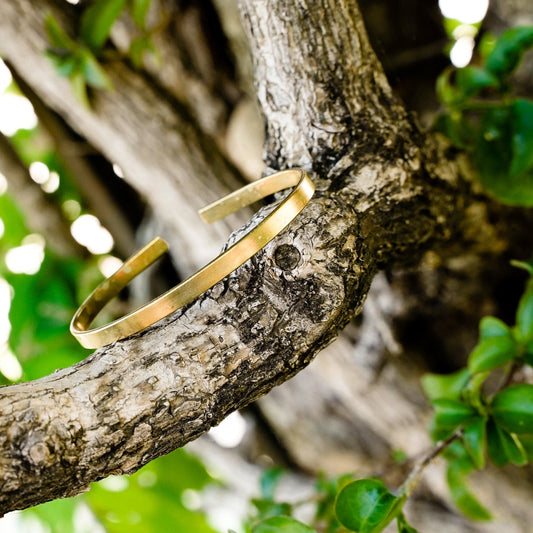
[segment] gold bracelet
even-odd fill
[[[104,326],[88,329],[95,318],[105,305],[123,289],[137,275],[144,270],[169,249],[164,239],[157,237],[127,260],[123,264],[116,272],[98,286],[83,303],[71,320],[70,331],[85,348],[97,348],[127,337],[146,328],[187,304],[220,281],[240,266],[260,250],[286,227],[304,208],[314,193],[314,185],[305,171],[301,169],[293,169],[279,172],[254,182],[203,208],[199,213],[208,224],[224,217],[267,196],[293,186],[294,190],[265,218],[242,238],[192,276],[142,307]]]

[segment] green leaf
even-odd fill
[[[284,515],[289,516],[292,512],[292,506],[287,503],[281,503],[275,502],[270,499],[252,499],[251,502],[258,511],[258,519],[265,519],[273,516]]]
[[[476,415],[476,411],[469,406],[460,401],[444,398],[443,398],[432,401],[432,404],[435,410],[435,423],[437,428],[453,430],[462,424],[468,421]]]
[[[485,372],[481,372],[473,375],[463,392],[463,401],[477,410],[482,412],[484,409],[484,405],[482,395],[482,389],[491,372],[487,371]]]
[[[485,521],[491,519],[491,515],[471,493],[467,486],[466,476],[469,472],[469,467],[464,465],[461,461],[455,461],[449,464],[447,471],[447,481],[449,486],[452,499],[456,505],[464,515],[473,520]]]
[[[71,55],[71,54],[61,57],[59,57],[51,53],[47,53],[54,64],[56,71],[59,75],[65,77],[69,77],[73,75],[79,68],[79,58],[76,53],[76,55]]]
[[[515,434],[511,433],[500,427],[490,419],[487,425],[487,444],[488,454],[492,462],[497,466],[501,467],[511,462],[519,466],[524,466],[527,462],[527,456],[520,442]]]
[[[315,533],[315,531],[306,525],[290,517],[278,516],[276,517],[272,517],[258,523],[252,529],[252,533]]]
[[[465,368],[452,374],[447,375],[427,374],[424,375],[421,380],[424,391],[427,397],[431,400],[435,400],[441,398],[455,399],[457,400],[461,397],[461,393],[468,383],[470,376],[469,370]]]
[[[99,63],[91,52],[87,50],[85,50],[82,57],[82,71],[87,84],[95,88],[108,90],[112,89],[112,84],[109,78]]]
[[[475,136],[475,132],[471,124],[464,113],[460,113],[455,110],[449,113],[442,113],[438,115],[434,126],[436,130],[450,139],[455,146],[462,149],[466,149],[472,144],[472,140]]]
[[[519,340],[525,342],[532,340],[533,334],[533,287],[529,287],[524,293],[521,298],[518,306],[516,319],[519,337]]]
[[[462,100],[462,94],[451,82],[451,76],[454,71],[452,68],[447,68],[438,76],[436,83],[436,90],[438,98],[442,103],[452,107]]]
[[[143,65],[143,60],[145,53],[149,52],[150,53],[157,57],[156,54],[156,49],[149,35],[143,35],[131,41],[129,52],[129,55],[135,68],[140,69]]]
[[[510,264],[515,267],[520,268],[528,272],[530,276],[533,276],[533,265],[529,262],[516,260],[512,260],[511,259]]]
[[[517,355],[517,346],[509,332],[505,335],[499,336],[487,337],[478,344],[471,353],[468,360],[468,368],[473,374],[490,370],[503,366]]]
[[[132,0],[131,7],[132,17],[135,23],[140,29],[144,29],[146,25],[146,17],[152,0]]]
[[[528,27],[524,26],[512,28],[506,31],[500,36],[491,52],[488,54],[485,65],[487,70],[494,75],[502,79],[508,76],[516,67],[520,61],[522,56],[525,51],[533,46],[533,27]]]
[[[275,468],[270,468],[264,471],[261,476],[260,481],[261,494],[264,499],[271,500],[274,498],[274,493],[277,486],[281,478],[285,473],[285,469],[278,467],[273,467]]]
[[[498,87],[499,83],[498,79],[491,73],[483,68],[472,66],[468,66],[457,70],[455,81],[458,88],[466,99],[474,96],[484,89],[490,87]]]
[[[399,499],[389,492],[381,480],[377,479],[361,479],[347,485],[339,492],[335,505],[335,511],[338,519],[344,527],[352,531],[356,531],[360,533],[370,533],[379,532],[394,518],[393,513]]]
[[[476,417],[465,425],[462,439],[465,447],[477,468],[482,469],[485,463],[486,428],[486,419],[482,417]]]
[[[488,56],[494,49],[497,43],[497,37],[493,33],[489,32],[485,32],[481,37],[477,48],[481,58],[485,61]]]
[[[479,327],[480,333],[480,339],[483,340],[492,337],[494,337],[510,335],[510,329],[504,322],[499,319],[495,317],[490,316],[486,316],[481,319]]]
[[[503,428],[512,433],[522,434],[525,433],[533,433],[533,385],[521,383],[509,386],[505,388],[496,394],[492,401],[491,408],[491,413],[496,423]]]
[[[513,113],[512,106],[502,104],[484,112],[481,117],[478,130],[473,142],[472,157],[483,187],[501,201],[512,205],[533,206],[533,168],[519,175],[511,174],[511,167],[514,155],[513,138],[514,134]]]
[[[93,50],[97,50],[101,48],[108,38],[112,27],[114,23],[125,7],[127,0],[96,0],[85,10],[81,19],[80,36],[82,40],[87,46]]]
[[[403,513],[400,513],[400,514],[397,519],[397,521],[398,533],[418,533],[416,529],[409,525]]]
[[[85,76],[81,71],[75,71],[70,77],[71,84],[72,90],[75,96],[81,104],[87,108],[90,108],[89,98],[88,97]]]
[[[510,174],[513,176],[521,176],[533,167],[533,102],[525,99],[516,99],[512,105],[512,116],[513,128],[512,141],[513,155],[510,168]]]
[[[52,45],[60,49],[65,49],[71,51],[75,51],[79,46],[65,31],[59,24],[58,22],[52,14],[48,14],[45,19],[45,28],[49,39]]]

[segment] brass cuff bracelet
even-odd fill
[[[127,260],[123,264],[116,272],[98,286],[83,303],[74,316],[70,326],[70,331],[85,348],[97,348],[127,337],[146,328],[192,301],[236,269],[260,250],[286,227],[304,208],[314,193],[314,185],[306,172],[301,169],[294,169],[279,172],[254,182],[203,208],[199,213],[206,223],[212,223],[267,196],[293,186],[294,190],[269,214],[256,226],[242,238],[197,272],[184,281],[142,307],[104,326],[88,329],[94,319],[107,303],[121,291],[135,277],[169,249],[164,239],[157,237]]]

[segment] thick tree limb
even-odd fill
[[[200,435],[230,412],[249,403],[304,368],[319,350],[329,343],[361,307],[377,266],[417,253],[437,238],[448,236],[460,214],[460,184],[455,167],[447,162],[431,139],[422,136],[392,94],[368,44],[355,2],[344,0],[333,4],[320,0],[295,3],[270,0],[243,1],[242,8],[255,57],[259,95],[268,123],[267,161],[271,167],[278,168],[300,164],[312,171],[319,189],[314,199],[291,226],[248,262],[185,309],[132,337],[97,351],[81,363],[37,381],[0,389],[0,506],[1,513],[77,493],[87,488],[89,483],[112,473],[133,472],[144,464]],[[184,128],[189,137],[175,135],[156,150],[157,128],[151,125],[149,112],[130,117],[130,133],[119,122],[139,96],[133,91],[98,96],[98,116],[78,110],[71,120],[94,134],[94,141],[113,160],[116,154],[130,179],[163,210],[173,211],[172,201],[185,175],[176,176],[172,186],[163,176],[171,169],[167,152],[174,147],[186,152],[182,143],[189,138],[190,159],[179,168],[197,170],[194,158],[206,159],[196,148],[202,145],[195,132],[172,115],[171,127]],[[58,99],[44,58],[38,56],[46,42],[37,32],[30,43],[24,43],[10,25],[19,20],[20,27],[38,29],[43,12],[27,0],[0,4],[1,51],[15,63],[20,53],[27,55],[29,80],[37,83],[30,69],[47,73],[42,92],[50,104],[68,115],[69,88]],[[144,98],[157,96],[119,66],[114,73],[118,88],[127,77]],[[145,140],[161,159],[149,179],[147,161],[155,161],[140,141]],[[170,109],[150,99],[149,107],[161,121]],[[137,154],[119,135],[139,140]],[[159,187],[170,197],[163,201],[154,191]]]

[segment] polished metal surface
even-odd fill
[[[157,237],[127,260],[123,264],[116,272],[98,286],[84,302],[73,317],[69,330],[85,348],[97,348],[127,337],[146,328],[187,304],[220,281],[254,255],[285,228],[303,209],[314,193],[314,185],[306,172],[301,169],[293,169],[279,172],[257,181],[203,208],[199,213],[206,222],[211,223],[224,217],[271,194],[290,187],[296,187],[276,208],[242,238],[216,258],[190,277],[154,300],[130,313],[104,326],[89,329],[93,320],[108,302],[127,286],[130,281],[169,249],[166,243],[162,238]]]

